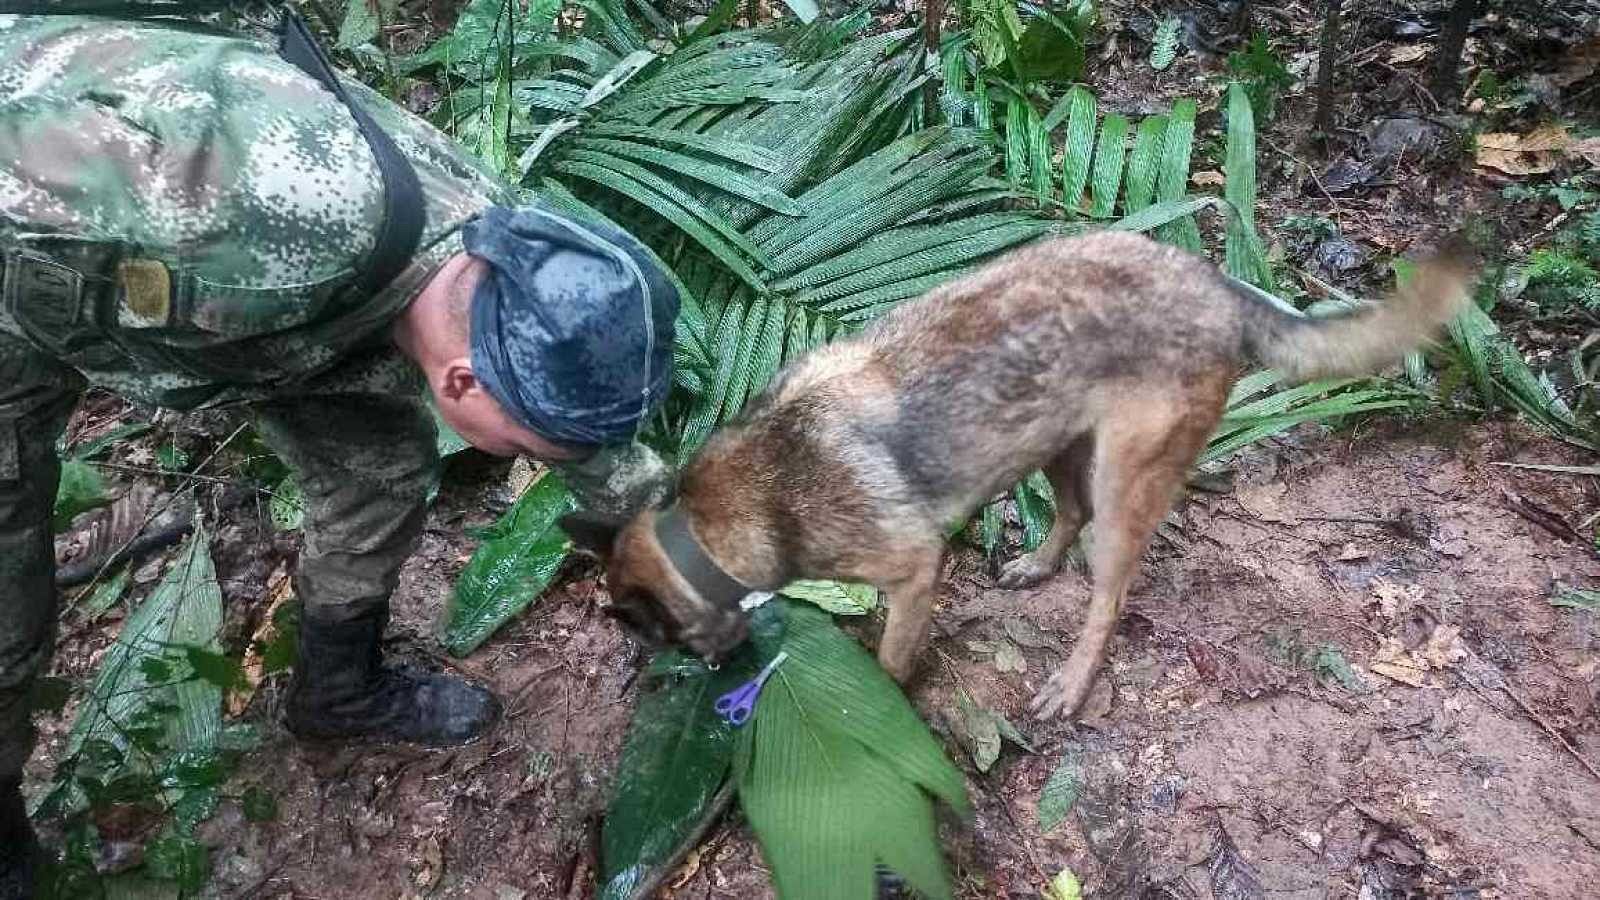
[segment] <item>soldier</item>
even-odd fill
[[[53,447],[83,389],[95,384],[155,405],[181,409],[241,405],[299,476],[307,506],[305,543],[294,584],[305,610],[286,723],[301,738],[385,740],[440,746],[474,739],[492,724],[500,707],[490,692],[457,678],[384,665],[379,648],[398,571],[416,543],[439,467],[433,419],[422,399],[424,382],[445,421],[482,451],[550,460],[589,505],[620,511],[657,498],[667,469],[633,438],[669,389],[677,294],[648,251],[612,226],[564,218],[541,204],[523,205],[440,132],[351,81],[342,90],[251,40],[198,27],[71,16],[0,16],[0,668],[0,900],[29,896],[37,847],[22,807],[19,777],[34,740],[25,697],[51,653],[57,610],[50,522],[60,469]],[[385,159],[384,136],[409,165],[421,212],[408,223],[394,159]]]

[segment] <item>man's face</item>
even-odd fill
[[[542,461],[559,462],[577,458],[574,453],[549,441],[514,421],[485,389],[472,373],[469,360],[461,359],[448,365],[441,379],[430,379],[430,385],[441,416],[447,424],[476,449],[500,457],[528,456]]]

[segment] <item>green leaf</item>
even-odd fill
[[[70,458],[62,461],[60,477],[52,517],[53,530],[57,533],[66,531],[77,516],[83,513],[110,504],[110,498],[106,496],[104,482],[98,470],[92,465],[79,459]]]
[[[1227,103],[1227,155],[1225,194],[1234,211],[1228,219],[1226,238],[1226,268],[1230,275],[1268,291],[1275,291],[1270,267],[1256,230],[1254,213],[1256,202],[1256,148],[1254,119],[1249,101],[1242,87],[1236,83],[1229,85]]]
[[[87,461],[92,460],[109,450],[117,444],[133,437],[139,436],[153,429],[149,423],[134,423],[121,426],[74,449],[71,455],[77,459]]]
[[[174,755],[168,762],[161,776],[162,785],[167,787],[198,788],[214,787],[222,783],[228,775],[228,767],[219,753],[213,749],[200,750],[185,750]]]
[[[305,513],[305,501],[298,481],[291,473],[278,483],[272,492],[269,504],[269,515],[275,529],[279,531],[293,531],[303,528]]]
[[[253,785],[245,790],[241,800],[242,811],[247,821],[259,823],[274,821],[278,815],[278,804],[274,795],[268,790],[258,785]]]
[[[1134,215],[1150,205],[1154,199],[1159,162],[1168,124],[1167,116],[1151,116],[1142,120],[1136,134],[1134,146],[1127,163],[1125,215]]]
[[[1076,755],[1068,754],[1063,756],[1056,768],[1042,789],[1037,806],[1037,812],[1040,831],[1044,834],[1050,833],[1064,821],[1076,803],[1081,789],[1081,768]]]
[[[131,567],[124,567],[109,578],[96,585],[86,601],[78,607],[86,622],[95,622],[120,601],[131,579]]]
[[[664,684],[648,685],[640,694],[618,766],[616,785],[609,803],[602,838],[601,900],[624,900],[631,897],[692,838],[728,775],[734,750],[734,730],[714,710],[716,700],[751,677],[776,654],[783,627],[782,615],[769,604],[751,614],[752,639],[714,673],[699,660],[674,650],[657,654],[647,668],[647,679],[664,678]]]
[[[1149,61],[1152,68],[1159,72],[1168,68],[1175,59],[1179,45],[1182,24],[1180,18],[1174,15],[1167,15],[1160,22],[1154,35]]]
[[[1550,604],[1555,607],[1587,611],[1600,611],[1600,590],[1572,588],[1562,586],[1549,600]]]
[[[789,598],[806,601],[836,615],[865,615],[878,606],[878,589],[872,585],[831,581],[809,580],[792,581],[778,592]]]
[[[451,654],[460,657],[471,653],[501,626],[533,603],[548,585],[566,557],[571,543],[556,524],[559,517],[577,507],[565,484],[552,472],[546,472],[523,493],[516,503],[488,532],[459,578],[449,602],[440,640]]]
[[[247,684],[239,662],[223,654],[199,646],[187,646],[183,648],[186,662],[195,675],[208,683],[225,691],[237,688]]]
[[[1159,164],[1156,198],[1161,202],[1176,202],[1185,196],[1189,178],[1195,116],[1197,112],[1197,103],[1191,99],[1181,99],[1174,102],[1168,121]],[[1162,228],[1160,235],[1162,240],[1192,252],[1199,252],[1202,248],[1199,230],[1192,218],[1184,217]]]
[[[822,610],[779,599],[787,625],[782,648],[789,654],[762,691],[754,719],[736,734],[735,772],[741,804],[760,843],[778,891],[785,900],[867,900],[874,896],[874,867],[880,861],[927,898],[950,898],[929,793],[967,815],[970,810],[963,780],[899,690],[856,641],[838,630]]]
[[[1046,900],[1083,900],[1082,888],[1078,878],[1071,869],[1064,868],[1051,879],[1049,886],[1049,894]]]
[[[1041,493],[1034,485],[1024,482],[1017,485],[1013,490],[1013,496],[1024,531],[1024,549],[1031,552],[1042,544],[1052,525],[1054,516],[1052,499],[1048,493]]]
[[[1187,199],[1167,201],[1143,207],[1139,212],[1129,215],[1106,226],[1109,229],[1143,232],[1168,225],[1179,221],[1206,207],[1217,205],[1219,201],[1211,197],[1192,197]]]
[[[1096,125],[1096,105],[1094,96],[1082,87],[1075,87],[1068,93],[1070,112],[1067,121],[1063,162],[1063,191],[1062,202],[1070,210],[1078,210],[1089,175]]]
[[[214,747],[221,727],[221,690],[202,680],[187,680],[174,685],[159,684],[166,679],[148,676],[169,674],[156,671],[147,663],[160,660],[168,646],[191,645],[216,651],[222,619],[221,596],[208,548],[209,534],[198,526],[169,571],[147,600],[128,618],[114,644],[106,651],[68,740],[68,756],[74,755],[90,741],[104,741],[122,749],[126,747],[125,727],[142,712],[149,714],[159,705],[170,707],[174,714],[156,716],[165,740],[176,750],[204,751]]]
[[[383,21],[394,21],[397,0],[347,0],[345,17],[340,28],[336,46],[342,49],[353,49],[377,37]]]
[[[1090,215],[1096,218],[1108,218],[1114,214],[1116,201],[1120,191],[1126,147],[1126,139],[1129,123],[1125,117],[1111,113],[1104,118],[1094,160],[1094,169],[1092,181],[1093,201]]]
[[[1005,134],[1006,146],[1005,169],[1008,180],[1015,186],[1022,184],[1029,174],[1029,149],[1033,141],[1032,135],[1028,127],[1028,115],[1031,110],[1030,104],[1023,98],[1014,96],[1008,99]]]
[[[1065,19],[1046,10],[1040,10],[1041,14],[1029,22],[1016,43],[1016,58],[1013,64],[1018,77],[1025,82],[1044,81],[1072,82],[1082,74],[1085,57],[1084,30],[1083,19]]]
[[[190,457],[188,453],[180,448],[175,443],[169,442],[159,447],[156,454],[159,467],[169,473],[179,473],[187,470],[190,463]]]
[[[145,848],[144,861],[144,871],[152,877],[166,881],[175,882],[181,891],[188,893],[198,891],[205,883],[210,870],[209,852],[205,846],[193,838],[173,835],[155,840]]]

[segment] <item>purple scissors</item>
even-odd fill
[[[742,726],[751,716],[762,688],[781,662],[787,658],[787,651],[780,651],[761,671],[755,678],[745,683],[738,688],[723,695],[716,701],[714,709],[728,724],[736,728]]]

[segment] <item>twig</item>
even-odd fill
[[[1333,75],[1334,63],[1340,36],[1342,4],[1343,0],[1325,0],[1327,7],[1322,30],[1318,60],[1317,89],[1317,103],[1314,119],[1314,129],[1326,138],[1331,126],[1333,99]]]

